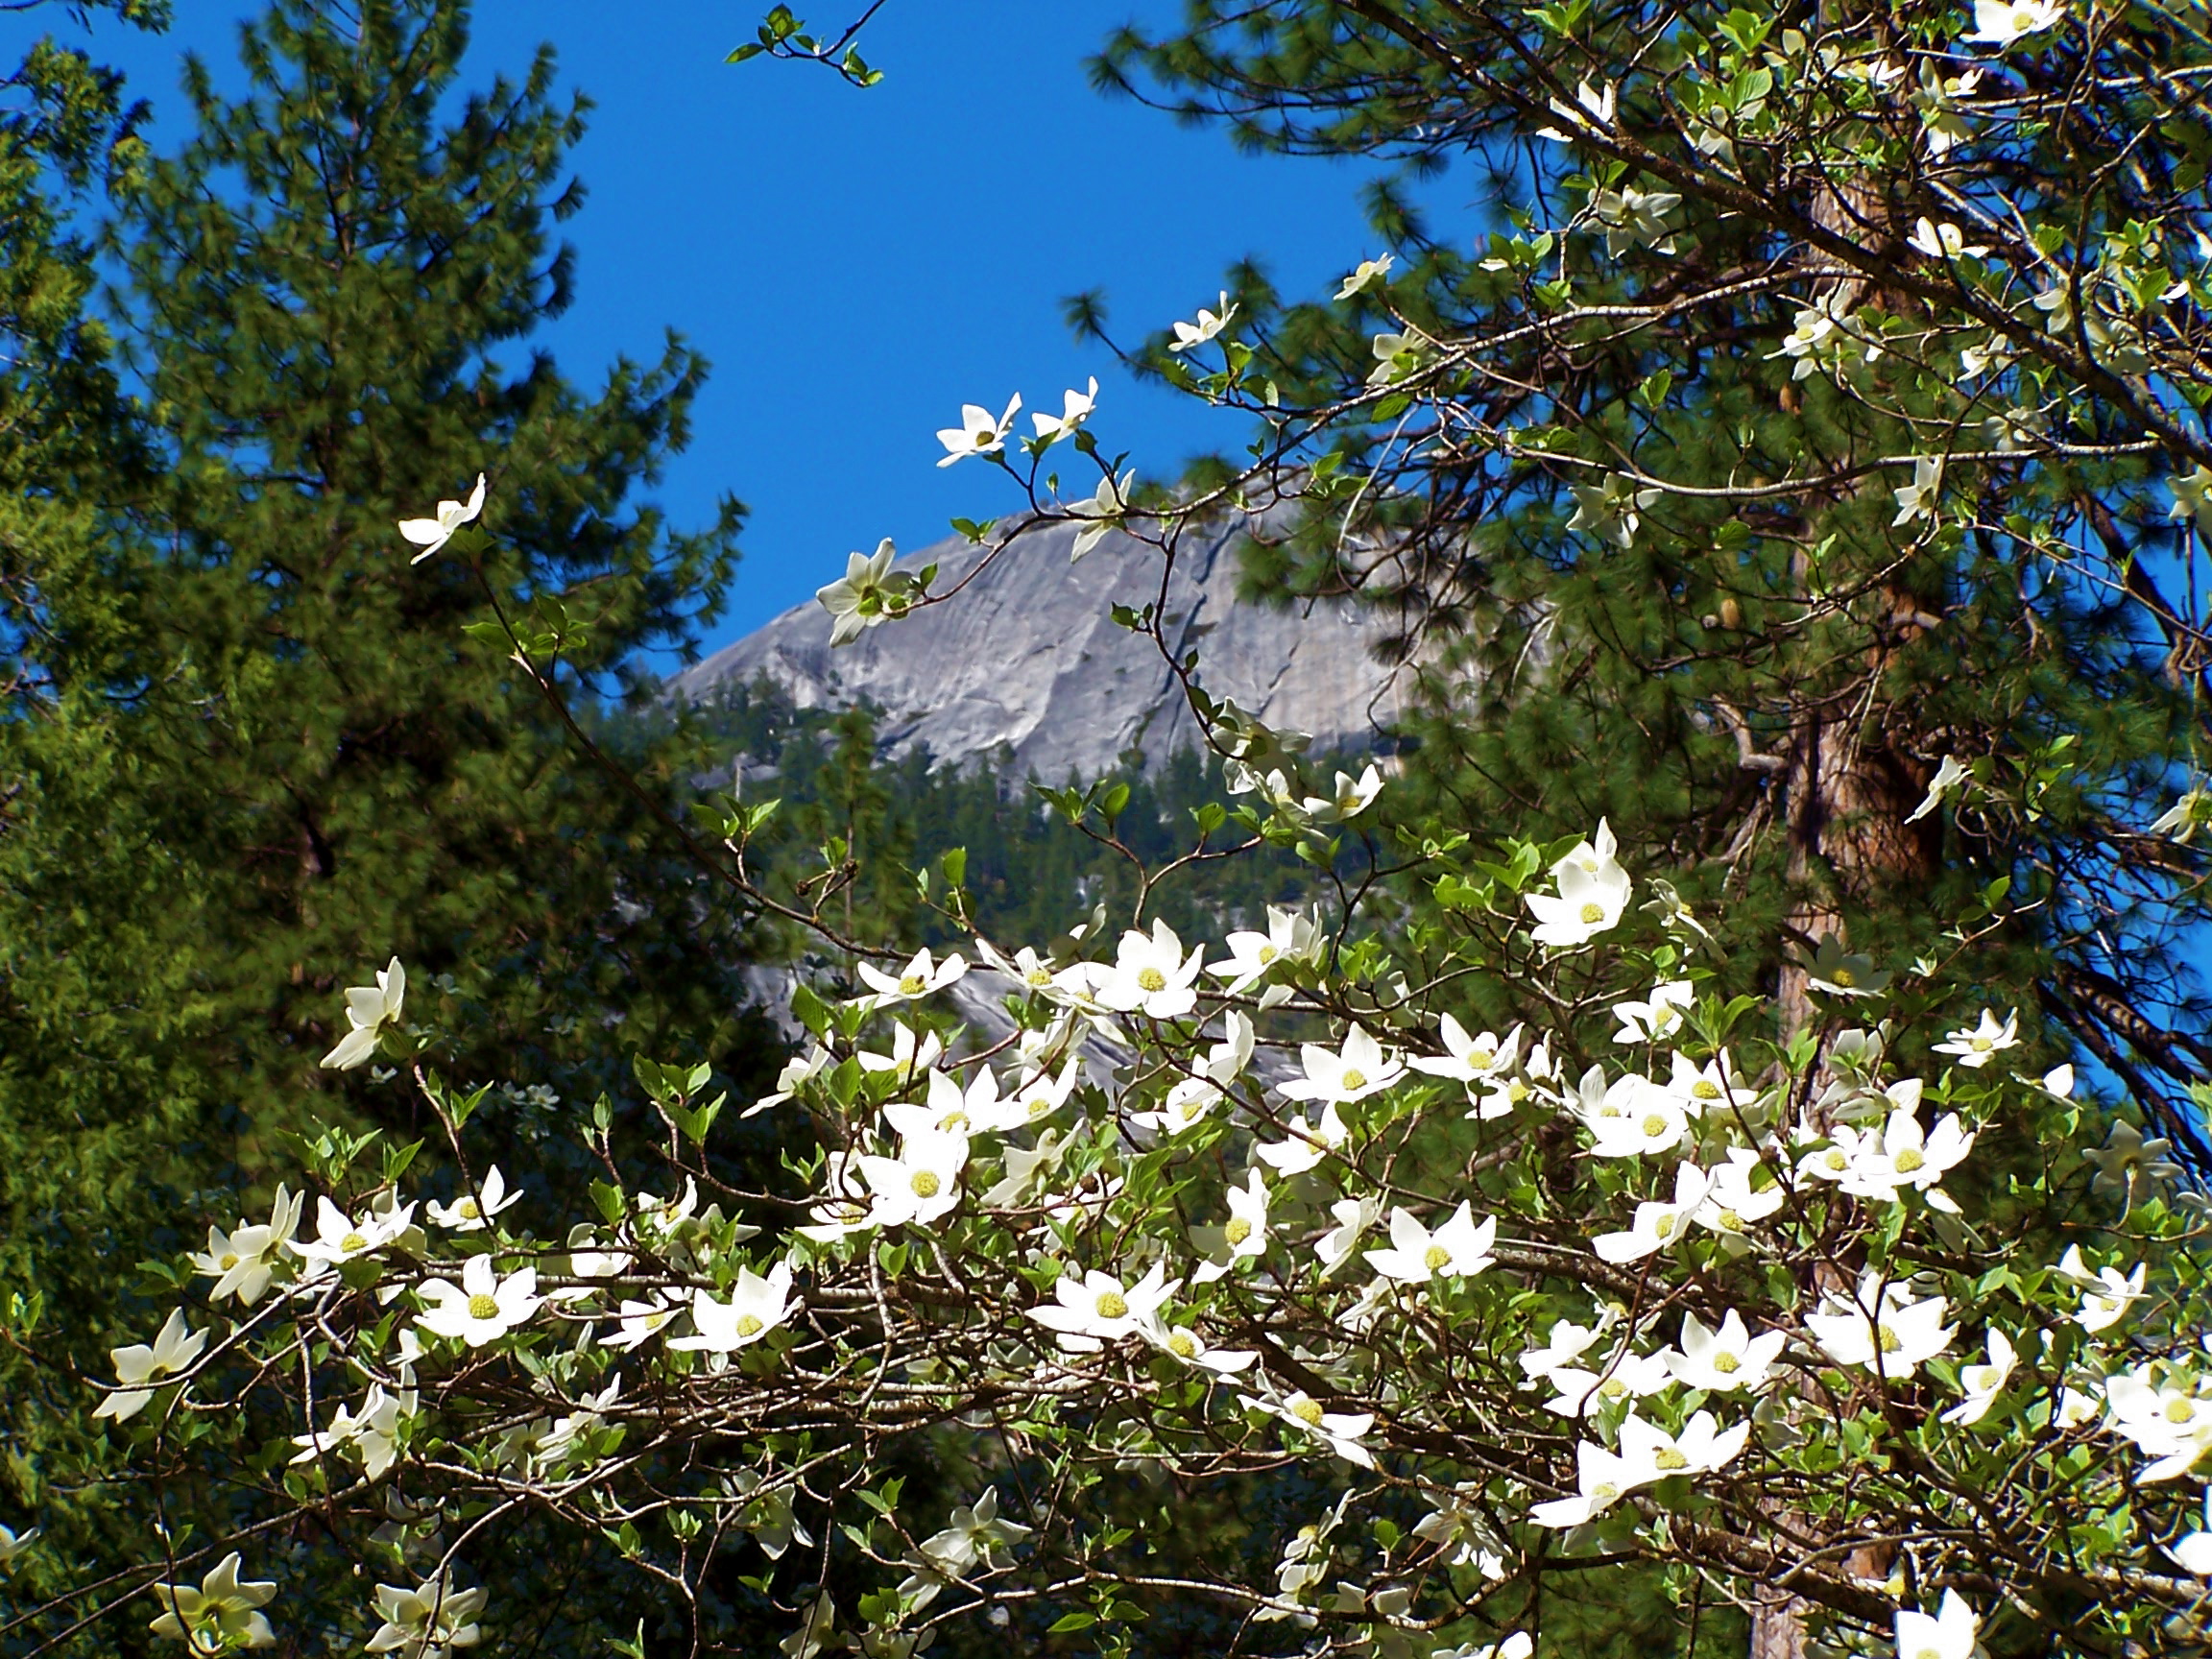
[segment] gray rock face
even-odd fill
[[[872,630],[832,653],[827,613],[812,603],[796,608],[680,675],[672,693],[693,699],[765,677],[804,708],[843,708],[866,700],[883,708],[882,733],[894,754],[924,747],[937,761],[960,766],[1010,746],[1014,774],[1056,782],[1098,776],[1134,748],[1151,764],[1199,743],[1195,721],[1156,646],[1112,622],[1111,605],[1145,606],[1160,597],[1161,555],[1154,549],[1116,532],[1071,565],[1074,524],[1027,531],[950,602]],[[1280,611],[1238,600],[1234,529],[1185,539],[1166,598],[1178,656],[1196,648],[1199,683],[1274,726],[1311,733],[1321,748],[1367,748],[1398,711],[1407,678],[1376,658],[1383,629],[1346,601]],[[900,569],[938,563],[937,592],[950,589],[983,561],[983,551],[954,539],[900,560]]]

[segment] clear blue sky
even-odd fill
[[[947,535],[950,516],[991,517],[1013,504],[1004,481],[973,462],[940,471],[935,433],[969,400],[1000,408],[1010,393],[1057,410],[1062,389],[1100,377],[1099,436],[1150,477],[1171,473],[1187,453],[1241,443],[1242,426],[1170,392],[1135,387],[1101,348],[1074,346],[1060,318],[1062,298],[1103,287],[1117,337],[1133,338],[1213,302],[1231,261],[1258,253],[1286,295],[1318,289],[1374,251],[1357,203],[1363,173],[1345,165],[1237,155],[1224,134],[1091,91],[1082,61],[1120,20],[1172,17],[1176,0],[892,0],[866,39],[885,83],[860,93],[815,65],[722,61],[757,20],[766,0],[479,0],[469,83],[523,70],[541,40],[559,49],[564,79],[598,103],[575,163],[590,201],[563,229],[580,252],[578,303],[546,336],[567,373],[589,382],[617,354],[656,355],[664,325],[680,329],[713,361],[691,445],[657,493],[679,523],[705,521],[725,490],[753,509],[733,603],[707,641],[709,650],[805,598],[856,549],[890,535],[907,549]],[[170,149],[183,136],[177,65],[189,48],[234,86],[236,24],[260,9],[242,0],[180,0],[174,32],[149,38],[106,23],[95,45],[156,108],[154,141]],[[850,0],[817,0],[795,9],[818,25]],[[0,22],[0,45],[31,36],[31,21]],[[57,8],[34,21],[73,33]]]

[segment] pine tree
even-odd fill
[[[68,1345],[95,1371],[107,1342],[139,1337],[129,1264],[174,1242],[168,1217],[216,1192],[244,1211],[267,1203],[257,1175],[287,1131],[364,1113],[402,1140],[426,1124],[375,1118],[372,1094],[319,1067],[347,986],[399,953],[422,1006],[443,1006],[478,1045],[441,1056],[456,1081],[513,1079],[492,1101],[510,1172],[573,1159],[576,1118],[598,1092],[628,1093],[628,1053],[746,1070],[767,1051],[737,1010],[741,930],[633,789],[584,760],[534,685],[469,631],[563,605],[570,626],[557,680],[578,706],[645,689],[635,665],[648,653],[687,650],[730,579],[739,507],[686,534],[635,498],[682,445],[705,363],[673,336],[651,366],[618,363],[596,393],[580,390],[529,337],[569,302],[576,273],[551,228],[584,199],[565,171],[588,105],[557,94],[552,56],[455,104],[469,11],[442,0],[280,1],[243,36],[249,90],[226,100],[198,61],[186,73],[197,133],[171,157],[128,150],[106,246],[125,276],[114,297],[115,349],[142,395],[125,406],[102,328],[83,315],[93,266],[36,171],[122,135],[116,84],[43,47],[22,79],[36,97],[6,129],[8,328],[27,346],[7,376],[5,607],[11,706],[0,731],[0,1257],[9,1286],[44,1293],[43,1350]],[[86,1406],[73,1379],[10,1373],[3,1410],[31,1503]],[[483,469],[498,554],[411,560],[393,523],[467,491]],[[681,800],[704,753],[677,728],[629,757],[646,795]],[[609,1010],[608,1030],[581,1030],[577,1010]]]

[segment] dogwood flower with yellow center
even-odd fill
[[[794,1309],[790,1298],[791,1271],[788,1262],[778,1262],[765,1277],[741,1267],[727,1302],[716,1300],[703,1287],[694,1287],[691,1310],[695,1334],[670,1339],[667,1345],[672,1350],[699,1351],[721,1357],[760,1339],[787,1320]]]
[[[234,1295],[243,1305],[252,1306],[268,1290],[276,1265],[297,1229],[305,1194],[294,1195],[281,1184],[275,1198],[271,1222],[264,1224],[242,1224],[228,1235],[210,1226],[206,1252],[190,1257],[195,1272],[217,1279],[208,1295],[216,1302]]]
[[[1136,478],[1135,469],[1127,469],[1118,478],[1111,473],[1104,474],[1093,496],[1066,504],[1066,511],[1082,526],[1072,541],[1070,560],[1070,565],[1087,555],[1111,532],[1120,526],[1129,510]]]
[[[1331,1151],[1340,1148],[1349,1138],[1350,1128],[1343,1120],[1337,1106],[1332,1101],[1310,1120],[1292,1118],[1286,1124],[1286,1139],[1281,1142],[1260,1143],[1254,1147],[1254,1156],[1276,1170],[1279,1176],[1286,1179],[1317,1167]]]
[[[600,1339],[601,1346],[626,1351],[635,1350],[675,1321],[685,1310],[682,1303],[670,1299],[664,1292],[656,1289],[647,1300],[623,1298],[617,1310],[617,1329]]]
[[[383,1211],[373,1205],[357,1216],[350,1216],[325,1195],[318,1199],[316,1238],[304,1241],[291,1241],[287,1247],[296,1255],[324,1269],[382,1250],[406,1232],[413,1219],[414,1203]]]
[[[1942,1324],[1949,1304],[1940,1294],[1911,1302],[1906,1286],[1893,1282],[1875,1287],[1870,1280],[1863,1284],[1855,1299],[1832,1293],[1823,1300],[1823,1311],[1807,1314],[1806,1323],[1822,1351],[1837,1364],[1865,1368],[1887,1380],[1900,1381],[1912,1377],[1919,1365],[1948,1350],[1957,1327]]]
[[[1897,510],[1891,523],[1891,528],[1899,528],[1920,519],[1933,520],[1940,501],[1944,468],[1944,458],[1921,456],[1914,459],[1914,473],[1911,483],[1895,488],[1891,492]]]
[[[1901,1608],[1893,1618],[1897,1659],[1973,1659],[1977,1647],[1979,1621],[1969,1605],[1953,1591],[1945,1589],[1937,1617]],[[1982,8],[1989,7],[1990,0],[1979,0]]]
[[[875,1072],[889,1071],[897,1073],[902,1086],[910,1086],[916,1078],[933,1070],[944,1055],[942,1040],[933,1031],[918,1038],[914,1029],[901,1021],[893,1021],[892,1049],[888,1054],[870,1050],[858,1050],[854,1057],[864,1071]]]
[[[885,537],[872,556],[851,551],[844,576],[816,589],[816,600],[833,618],[830,643],[833,648],[849,642],[866,630],[905,613],[910,598],[902,586],[903,578],[894,579],[890,568],[897,555],[893,541]]]
[[[152,1585],[150,1592],[164,1610],[148,1625],[152,1634],[184,1642],[194,1653],[211,1654],[275,1647],[277,1637],[260,1609],[274,1599],[277,1587],[274,1581],[241,1581],[242,1554],[232,1551],[205,1575],[198,1587],[165,1583]]]
[[[2133,1442],[2143,1455],[2157,1459],[2137,1475],[2139,1483],[2156,1483],[2189,1474],[2212,1448],[2212,1400],[2200,1392],[2200,1382],[2186,1371],[2144,1364],[2107,1379],[2103,1387],[2113,1431]],[[2097,1414],[2093,1402],[2080,1413],[2080,1421],[2092,1420]]]
[[[1237,1375],[1249,1368],[1260,1356],[1254,1351],[1214,1349],[1194,1329],[1170,1324],[1156,1317],[1142,1323],[1139,1334],[1160,1350],[1188,1364],[1192,1364],[1223,1376]]]
[[[995,420],[986,407],[970,404],[962,405],[960,426],[937,430],[936,436],[948,453],[937,461],[938,468],[948,467],[970,456],[1001,453],[1007,436],[1022,406],[1022,397],[1016,393],[1002,414]]]
[[[2026,36],[2052,29],[2067,15],[2060,0],[1975,0],[1975,32],[1961,36],[1964,41],[2006,48]]]
[[[492,1219],[519,1200],[520,1190],[509,1192],[500,1168],[494,1164],[488,1168],[479,1192],[472,1194],[465,1193],[449,1205],[431,1200],[425,1207],[428,1217],[437,1224],[454,1232],[485,1231]]]
[[[960,1201],[960,1177],[969,1157],[969,1142],[966,1136],[928,1134],[904,1137],[897,1159],[863,1153],[858,1159],[861,1174],[871,1192],[867,1225],[885,1228],[905,1225],[927,1226],[950,1212]]]
[[[1300,1052],[1304,1075],[1278,1085],[1278,1092],[1287,1098],[1338,1105],[1351,1104],[1392,1086],[1405,1075],[1406,1066],[1397,1055],[1385,1051],[1364,1028],[1356,1024],[1349,1029],[1339,1049],[1333,1050],[1316,1044],[1302,1045]]]
[[[1679,1240],[1690,1232],[1689,1219],[1709,1195],[1712,1181],[1706,1171],[1692,1162],[1684,1161],[1677,1166],[1673,1198],[1670,1201],[1650,1200],[1637,1204],[1629,1230],[1600,1235],[1592,1239],[1592,1247],[1600,1259],[1616,1265],[1641,1260]]]
[[[1328,797],[1307,796],[1302,803],[1304,813],[1317,824],[1347,822],[1362,813],[1379,797],[1383,785],[1379,768],[1370,762],[1357,778],[1343,771],[1336,771],[1332,794]]]
[[[343,1448],[360,1455],[366,1475],[373,1479],[381,1479],[397,1460],[400,1427],[418,1411],[419,1397],[416,1389],[404,1388],[393,1393],[378,1382],[371,1382],[357,1411],[340,1404],[327,1431],[292,1437],[302,1450],[291,1459],[293,1465],[306,1464]]]
[[[916,952],[896,974],[888,974],[869,962],[857,963],[856,974],[874,994],[871,1006],[880,1008],[926,998],[945,989],[967,974],[968,964],[957,952],[949,955],[940,964],[926,947]]]
[[[830,1068],[833,1057],[818,1043],[810,1043],[805,1052],[788,1059],[779,1072],[775,1089],[769,1094],[758,1097],[740,1114],[741,1118],[751,1118],[794,1097],[801,1089]]]
[[[1549,1377],[1580,1357],[1615,1323],[1616,1315],[1608,1309],[1593,1326],[1584,1326],[1564,1318],[1553,1321],[1544,1346],[1524,1351],[1517,1358],[1530,1385]]]
[[[485,474],[481,471],[467,501],[440,500],[433,517],[399,520],[397,526],[403,538],[421,549],[409,563],[419,564],[436,554],[463,525],[476,518],[484,504],[487,487]]]
[[[1743,1086],[1734,1074],[1732,1063],[1724,1052],[1700,1066],[1677,1050],[1670,1056],[1670,1077],[1660,1087],[1682,1103],[1683,1109],[1694,1118],[1705,1113],[1747,1106],[1757,1101],[1760,1091]]]
[[[1924,216],[1918,219],[1913,234],[1909,238],[1909,246],[1932,258],[1953,261],[1962,256],[1983,257],[1989,252],[1987,245],[1969,245],[1960,227],[1950,222],[1937,223]],[[1946,761],[1955,767],[1956,761]],[[1951,781],[1959,781],[1956,775]]]
[[[1386,252],[1375,258],[1364,259],[1343,280],[1334,298],[1340,301],[1353,298],[1378,279],[1384,277],[1393,267],[1395,261],[1393,253]]]
[[[1098,391],[1098,380],[1094,376],[1089,379],[1087,391],[1079,393],[1071,389],[1065,391],[1062,414],[1056,417],[1041,412],[1033,412],[1032,419],[1037,440],[1046,446],[1073,435],[1094,411]]]
[[[1540,925],[1532,932],[1537,942],[1558,949],[1577,948],[1619,923],[1632,890],[1632,881],[1614,857],[1618,847],[1608,825],[1602,819],[1594,836],[1574,848],[1552,867],[1556,895],[1528,894],[1524,901]]]
[[[1664,1360],[1672,1377],[1689,1387],[1716,1393],[1748,1390],[1756,1392],[1764,1386],[1787,1341],[1787,1333],[1775,1330],[1753,1337],[1740,1312],[1730,1309],[1717,1329],[1708,1329],[1694,1312],[1685,1312],[1679,1348],[1665,1351]]]
[[[528,1265],[501,1279],[488,1254],[471,1256],[464,1265],[459,1286],[441,1277],[428,1280],[420,1287],[432,1306],[417,1316],[417,1324],[438,1335],[455,1339],[472,1348],[496,1340],[529,1320],[544,1301],[535,1294],[537,1270]]]
[[[888,1102],[883,1108],[884,1122],[902,1137],[931,1134],[968,1136],[997,1128],[1008,1103],[1000,1101],[998,1077],[989,1065],[981,1065],[964,1091],[956,1079],[942,1070],[927,1074],[926,1104],[899,1101]]]
[[[1960,1065],[1969,1069],[1979,1069],[1987,1065],[2001,1051],[2017,1046],[2017,1011],[2011,1011],[2001,1025],[1989,1009],[1984,1009],[1976,1027],[1951,1030],[1945,1042],[1934,1045],[1934,1052],[1956,1055]]]
[[[34,1527],[20,1533],[5,1526],[0,1526],[0,1573],[5,1573],[12,1568],[15,1559],[38,1538],[41,1529]]]
[[[1959,1207],[1936,1186],[1942,1176],[1965,1158],[1976,1137],[1962,1130],[1957,1114],[1946,1114],[1931,1132],[1923,1132],[1912,1107],[1902,1105],[1892,1112],[1879,1135],[1869,1132],[1859,1137],[1851,1159],[1851,1168],[1839,1184],[1842,1190],[1857,1195],[1895,1202],[1900,1187],[1918,1189],[1933,1207],[1957,1214]],[[1917,1080],[1913,1080],[1912,1096],[1917,1097]]]
[[[2109,1265],[2092,1272],[2085,1264],[2079,1245],[2070,1246],[2056,1271],[2082,1290],[2082,1301],[2073,1319],[2084,1331],[2098,1334],[2118,1322],[2131,1305],[2145,1297],[2147,1263],[2138,1263],[2129,1276]]]
[[[319,1062],[325,1069],[351,1070],[373,1058],[385,1027],[396,1024],[401,1014],[406,985],[405,970],[396,955],[385,970],[377,972],[374,986],[349,988],[345,994],[349,1030]]]
[[[1366,1251],[1366,1259],[1382,1276],[1402,1284],[1426,1284],[1438,1275],[1476,1276],[1492,1264],[1497,1224],[1494,1215],[1476,1223],[1469,1201],[1462,1201],[1453,1214],[1431,1234],[1406,1208],[1393,1208],[1389,1224],[1390,1247]]]
[[[1689,980],[1678,980],[1655,984],[1647,1000],[1628,1000],[1614,1004],[1612,1010],[1620,1024],[1613,1037],[1616,1044],[1631,1044],[1668,1041],[1684,1027],[1686,1012],[1695,1007],[1695,990]]]
[[[1223,942],[1230,953],[1228,959],[1207,965],[1207,973],[1227,980],[1223,995],[1238,996],[1282,962],[1307,959],[1316,941],[1319,930],[1310,917],[1299,911],[1269,905],[1266,931],[1239,930],[1229,933]]]
[[[1446,1051],[1442,1056],[1409,1055],[1407,1064],[1423,1073],[1461,1082],[1470,1088],[1489,1082],[1511,1067],[1518,1055],[1524,1028],[1517,1024],[1503,1041],[1488,1030],[1472,1039],[1455,1016],[1445,1013],[1439,1020],[1439,1036]]]
[[[443,1571],[410,1590],[379,1583],[374,1589],[374,1607],[383,1622],[365,1646],[369,1653],[397,1653],[399,1659],[446,1659],[452,1648],[478,1646],[482,1636],[476,1621],[487,1601],[487,1592],[481,1588],[460,1591],[451,1587],[448,1573]]]
[[[1138,1333],[1141,1327],[1155,1318],[1182,1281],[1166,1281],[1164,1267],[1156,1262],[1141,1282],[1127,1286],[1119,1279],[1095,1269],[1079,1276],[1068,1272],[1055,1284],[1055,1302],[1028,1310],[1028,1317],[1055,1332],[1060,1347],[1071,1352],[1096,1352],[1106,1344]]]
[[[1627,1423],[1641,1421],[1630,1416],[1623,1425],[1622,1450],[1619,1454],[1596,1442],[1584,1441],[1577,1444],[1577,1495],[1535,1504],[1529,1511],[1529,1520],[1541,1527],[1559,1529],[1580,1526],[1606,1511],[1630,1493],[1660,1479],[1659,1472],[1647,1462],[1628,1456]]]
[[[1674,1384],[1665,1353],[1643,1356],[1623,1354],[1615,1358],[1603,1374],[1562,1364],[1548,1375],[1555,1395],[1546,1403],[1547,1408],[1562,1416],[1589,1416],[1621,1402],[1658,1394]]]
[[[1122,933],[1113,966],[1094,969],[1091,996],[1103,1007],[1118,1013],[1140,1013],[1154,1019],[1176,1019],[1192,1011],[1197,1001],[1193,984],[1202,969],[1204,951],[1201,946],[1185,952],[1178,936],[1164,920],[1156,920],[1149,934],[1132,929]]]
[[[1241,1396],[1238,1403],[1247,1409],[1261,1409],[1299,1428],[1322,1441],[1336,1455],[1362,1468],[1375,1468],[1373,1455],[1360,1441],[1376,1421],[1371,1413],[1334,1413],[1303,1390],[1281,1396],[1270,1385],[1262,1397]]]
[[[1986,1334],[1987,1364],[1961,1366],[1959,1378],[1966,1395],[1962,1402],[1940,1414],[1943,1422],[1967,1426],[1981,1421],[2003,1392],[2017,1362],[2016,1349],[2003,1332],[1993,1327]]]
[[[1697,1225],[1725,1236],[1741,1236],[1748,1226],[1767,1219],[1782,1208],[1788,1197],[1779,1181],[1763,1187],[1756,1184],[1765,1163],[1759,1153],[1748,1148],[1731,1148],[1726,1162],[1709,1170],[1710,1186],[1704,1202],[1694,1212],[1692,1219]]]
[[[1179,353],[1192,349],[1213,340],[1235,315],[1238,307],[1229,302],[1225,289],[1217,301],[1218,310],[1199,309],[1194,323],[1175,322],[1173,325],[1174,340],[1166,349],[1171,352]]]
[[[1643,1156],[1666,1152],[1679,1145],[1689,1132],[1689,1118],[1680,1099],[1640,1076],[1632,1074],[1616,1079],[1599,1097],[1598,1108],[1584,1118],[1593,1138],[1588,1155],[1602,1158]]]
[[[182,1310],[173,1310],[152,1345],[136,1344],[109,1350],[119,1385],[108,1392],[91,1415],[96,1419],[110,1419],[121,1424],[142,1411],[160,1383],[187,1368],[204,1350],[208,1333],[189,1331]]]
[[[1225,1196],[1230,1214],[1214,1238],[1213,1229],[1206,1229],[1208,1249],[1217,1252],[1213,1260],[1202,1262],[1193,1273],[1196,1284],[1212,1283],[1245,1262],[1259,1261],[1265,1253],[1269,1238],[1267,1224],[1270,1194],[1260,1169],[1249,1169],[1245,1187],[1228,1187]]]

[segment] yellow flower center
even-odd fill
[[[1590,1494],[1591,1500],[1599,1504],[1609,1504],[1620,1497],[1620,1489],[1609,1481],[1595,1486]]]
[[[1041,967],[1030,971],[1026,976],[1027,983],[1032,987],[1041,988],[1047,986],[1051,983],[1051,975]]]
[[[1139,971],[1137,977],[1137,982],[1140,988],[1147,994],[1155,994],[1165,989],[1167,983],[1166,975],[1156,967],[1148,966]]]
[[[981,449],[991,446],[997,440],[997,432],[991,428],[978,428],[973,435],[973,443],[976,448]]]
[[[926,989],[926,982],[920,974],[910,974],[903,976],[899,983],[899,991],[905,996],[912,997],[921,995]]]
[[[1975,1052],[1989,1052],[1993,1047],[1993,1042],[1990,1038],[1977,1036],[1969,1039],[1969,1046]]]
[[[1914,1659],[1943,1659],[1943,1655],[1936,1649],[1932,1647],[1924,1647],[1915,1654]]]
[[[1713,1356],[1710,1368],[1719,1375],[1735,1375],[1741,1368],[1741,1360],[1735,1354],[1724,1352]]]
[[[1189,1332],[1178,1329],[1170,1334],[1167,1344],[1170,1352],[1180,1358],[1188,1360],[1196,1358],[1198,1347],[1196,1340]]]
[[[240,1258],[234,1253],[227,1252],[219,1260],[219,1266],[227,1272],[237,1265]]]
[[[1604,918],[1604,911],[1601,905],[1593,902],[1584,903],[1580,912],[1580,921],[1585,925],[1595,925],[1602,922]]]
[[[1496,1053],[1494,1049],[1479,1047],[1470,1050],[1467,1058],[1469,1066],[1476,1070],[1486,1070],[1495,1063]]]
[[[1657,1237],[1663,1239],[1670,1238],[1674,1230],[1677,1222],[1677,1217],[1671,1214],[1663,1214],[1655,1220],[1654,1231]]]
[[[1647,1116],[1642,1121],[1642,1133],[1647,1137],[1656,1137],[1664,1133],[1669,1125],[1664,1116],[1654,1113]]]
[[[1839,987],[1847,989],[1855,986],[1855,975],[1849,967],[1839,966],[1827,976],[1831,983]]]
[[[1925,1166],[1926,1160],[1922,1152],[1916,1149],[1908,1147],[1895,1155],[1893,1162],[1895,1168],[1902,1173],[1915,1172]]]
[[[1366,1088],[1368,1080],[1362,1071],[1356,1068],[1345,1070],[1341,1079],[1343,1088],[1348,1091],[1357,1091]]]
[[[1721,1092],[1718,1085],[1707,1079],[1700,1078],[1691,1087],[1690,1094],[1694,1098],[1710,1101],[1720,1098]]]
[[[1885,1354],[1893,1354],[1901,1351],[1903,1344],[1893,1328],[1887,1324],[1878,1325],[1879,1344],[1881,1352]]]
[[[1659,1450],[1654,1455],[1654,1466],[1659,1470],[1672,1472],[1689,1468],[1689,1460],[1685,1455],[1673,1447],[1667,1447]]]
[[[925,1199],[934,1198],[942,1190],[942,1183],[937,1173],[929,1169],[915,1170],[910,1177],[910,1190],[915,1196]]]
[[[1227,1242],[1233,1246],[1243,1244],[1251,1236],[1253,1231],[1252,1222],[1241,1216],[1234,1216],[1224,1226],[1224,1237]]]
[[[1320,1403],[1310,1399],[1305,1399],[1291,1407],[1291,1414],[1309,1427],[1318,1429],[1321,1425],[1324,1413]]]
[[[741,1315],[736,1321],[734,1328],[736,1335],[741,1338],[748,1338],[757,1335],[764,1328],[761,1320],[754,1314],[749,1313]]]
[[[349,1253],[364,1250],[369,1245],[366,1238],[358,1232],[349,1232],[341,1238],[339,1246],[341,1251]]]
[[[473,1320],[484,1321],[495,1319],[500,1311],[497,1302],[493,1296],[479,1293],[469,1297],[467,1307],[469,1316]]]
[[[471,1220],[481,1218],[481,1212],[477,1201],[470,1197],[464,1197],[456,1207],[457,1213],[461,1218]]]
[[[1848,1159],[1840,1149],[1831,1149],[1825,1156],[1823,1162],[1826,1168],[1835,1172],[1841,1172],[1848,1168]]]
[[[2185,1424],[2193,1420],[2195,1413],[2193,1402],[2184,1397],[2176,1397],[2167,1403],[2163,1414],[2168,1422],[2177,1425]]]
[[[1256,960],[1262,965],[1271,964],[1278,956],[1278,950],[1272,944],[1262,943],[1256,950]]]
[[[965,1111],[955,1110],[948,1113],[940,1121],[938,1127],[944,1132],[965,1132],[971,1122]]]
[[[1626,1385],[1623,1381],[1616,1377],[1606,1379],[1599,1385],[1598,1392],[1601,1398],[1609,1400],[1618,1400],[1627,1393]]]
[[[1118,1320],[1126,1317],[1130,1307],[1121,1292],[1110,1290],[1099,1295],[1096,1301],[1096,1312],[1101,1319]]]
[[[1719,1229],[1723,1232],[1734,1233],[1742,1231],[1743,1223],[1740,1214],[1733,1210],[1723,1209],[1718,1214]]]
[[[1451,1253],[1444,1247],[1438,1244],[1431,1244],[1424,1254],[1424,1266],[1431,1272],[1441,1271],[1449,1265],[1452,1260]]]

